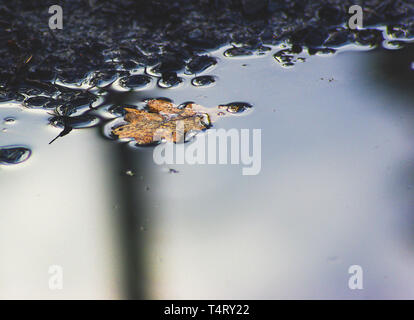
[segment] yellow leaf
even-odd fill
[[[129,108],[124,108],[127,112],[124,119],[129,123],[112,130],[112,132],[120,138],[133,138],[140,145],[149,144],[165,139],[168,141],[179,142],[183,141],[186,133],[190,131],[200,131],[206,129],[210,126],[210,118],[207,113],[199,111],[203,107],[191,103],[182,108],[179,108],[170,102],[164,100],[154,99],[147,102],[148,111]]]

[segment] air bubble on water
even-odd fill
[[[49,97],[43,96],[33,96],[35,97],[30,97],[26,99],[25,99],[24,103],[27,107],[32,108],[47,108],[47,106],[50,102],[54,100],[54,99]]]
[[[211,67],[216,65],[217,64],[217,60],[216,58],[205,55],[200,55],[202,56],[195,56],[189,60],[189,61],[186,66],[185,73],[189,75],[194,74],[200,73]]]
[[[394,40],[385,40],[382,45],[385,49],[394,50],[403,48],[405,46],[405,42],[404,41]]]
[[[6,117],[8,118],[4,118],[4,124],[6,124],[10,125],[15,123],[16,121],[16,119],[12,117]]]
[[[248,104],[250,103],[242,102],[233,102],[223,105],[221,105],[217,106],[221,109],[225,109],[227,112],[234,113],[241,113],[252,108],[252,105]]]
[[[136,74],[138,75],[127,76],[120,79],[120,85],[125,88],[132,89],[141,89],[147,86],[151,83],[151,77],[147,76],[148,75]]]
[[[179,173],[179,171],[173,168],[165,167],[161,169],[163,170],[162,171],[166,173],[174,174],[175,173]]]
[[[101,120],[97,117],[90,114],[85,114],[83,115],[67,117],[69,116],[55,116],[49,119],[49,123],[54,126],[59,128],[70,127],[74,129],[78,129],[87,128],[93,127],[99,124]]]
[[[86,83],[88,78],[88,74],[81,74],[77,75],[73,73],[69,72],[64,72],[60,73],[55,81],[56,84],[70,88],[75,88],[73,89],[79,88],[84,84]]]
[[[123,117],[125,116],[127,112],[126,112],[125,108],[137,109],[137,105],[123,104],[121,105],[109,105],[105,106],[98,111],[104,111],[108,113],[106,114],[105,115],[105,116],[116,117]]]
[[[150,76],[155,77],[161,77],[161,73],[157,71],[157,66],[152,66],[154,67],[148,67],[145,69],[145,73]]]
[[[336,53],[337,51],[335,49],[331,48],[308,48],[308,51],[309,55],[332,55]]]
[[[286,68],[288,68],[294,66],[294,63],[295,59],[293,55],[288,53],[288,50],[281,50],[273,55],[274,59],[282,66]]]
[[[158,81],[157,83],[158,87],[163,88],[169,88],[176,87],[182,83],[183,83],[183,79],[177,76],[176,73],[167,73],[169,74],[164,74]]]
[[[234,48],[230,48],[225,51],[224,51],[223,55],[226,57],[235,57],[246,56],[250,56],[254,53],[253,52],[251,49],[244,47],[232,47]]]
[[[294,45],[289,49],[283,49],[276,52],[273,56],[274,58],[282,67],[289,68],[294,66],[296,62],[300,61],[301,62],[305,61],[306,60],[302,57],[298,57],[297,55],[301,53],[304,49],[300,46]],[[323,48],[313,49],[309,48],[308,51],[309,54],[315,54],[323,52],[327,52],[331,53],[335,51],[334,49],[327,48]]]
[[[272,50],[270,47],[266,46],[263,46],[263,45],[259,47],[256,52],[257,55],[264,55]]]
[[[215,83],[216,80],[214,76],[206,75],[205,76],[201,76],[193,78],[191,82],[192,85],[197,87],[206,86],[210,86]]]
[[[0,147],[0,164],[16,164],[21,163],[27,160],[31,155],[31,150],[25,147],[5,146],[4,147]]]
[[[117,80],[118,76],[118,74],[114,71],[112,72],[95,72],[89,81],[90,85],[94,85],[100,88],[107,86],[108,86]]]

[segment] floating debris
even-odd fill
[[[135,176],[135,173],[131,170],[126,170],[125,173],[126,175],[131,177]]]

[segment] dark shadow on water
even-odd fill
[[[389,105],[388,112],[394,116],[401,117],[408,116],[414,120],[414,72],[413,68],[414,58],[414,43],[407,44],[404,48],[397,50],[382,50],[375,55],[371,63],[368,67],[373,71],[369,73],[372,77],[372,81],[378,86],[378,90],[389,92],[392,96],[396,98],[396,104]],[[411,250],[414,246],[414,199],[412,191],[414,188],[414,152],[413,157],[406,162],[397,177],[396,190],[406,204],[409,196],[410,207],[406,213],[405,224],[400,228],[404,231],[402,236],[407,242]],[[414,131],[414,121],[409,127],[410,133]],[[411,147],[414,150],[414,140]],[[402,103],[399,103],[400,98]]]
[[[147,297],[147,271],[145,265],[145,233],[141,230],[145,224],[147,213],[147,209],[145,203],[145,187],[137,188],[137,184],[136,180],[146,172],[144,161],[140,160],[140,157],[133,157],[132,153],[137,151],[132,149],[126,144],[118,144],[114,158],[116,164],[115,177],[117,182],[115,186],[119,202],[115,211],[119,214],[120,228],[119,230],[122,254],[124,258],[124,291],[127,299],[143,299]]]
[[[373,62],[375,80],[380,82],[377,84],[384,86],[386,90],[391,90],[395,93],[401,96],[405,96],[409,95],[414,97],[413,84],[414,86],[414,71],[411,66],[414,61],[414,43],[406,45],[404,48],[397,50],[382,50],[381,52]],[[414,107],[414,98],[412,107]]]
[[[122,261],[122,265],[123,291],[123,299],[144,299],[148,298],[148,271],[145,264],[146,258],[146,244],[148,241],[146,233],[143,231],[149,215],[145,197],[145,186],[141,177],[149,175],[145,161],[145,157],[141,155],[139,150],[132,148],[126,143],[109,142],[114,144],[112,163],[113,191],[117,200],[114,208],[114,212],[118,217],[118,230]],[[123,105],[129,96],[129,93],[117,93],[115,92],[110,94],[106,102],[115,105]]]

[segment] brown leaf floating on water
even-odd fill
[[[172,103],[164,100],[154,99],[147,102],[148,111],[129,108],[124,108],[127,112],[124,119],[129,123],[112,130],[112,132],[120,138],[133,138],[139,144],[150,144],[165,139],[168,141],[179,142],[183,141],[186,133],[190,131],[201,131],[210,127],[210,118],[208,114],[204,112],[198,111],[204,109],[202,107],[191,103],[182,108],[177,107]]]
[[[139,110],[131,108],[123,108],[127,112],[124,119],[128,123],[119,127],[112,129],[112,133],[120,138],[133,138],[137,143],[142,145],[154,143],[163,139],[174,142],[183,142],[186,134],[191,131],[196,132],[204,130],[210,127],[212,123],[221,118],[229,116],[235,116],[251,108],[250,104],[242,102],[235,102],[210,108],[206,108],[198,104],[190,103],[181,108],[168,101],[157,99],[152,99],[147,102],[147,110]]]

